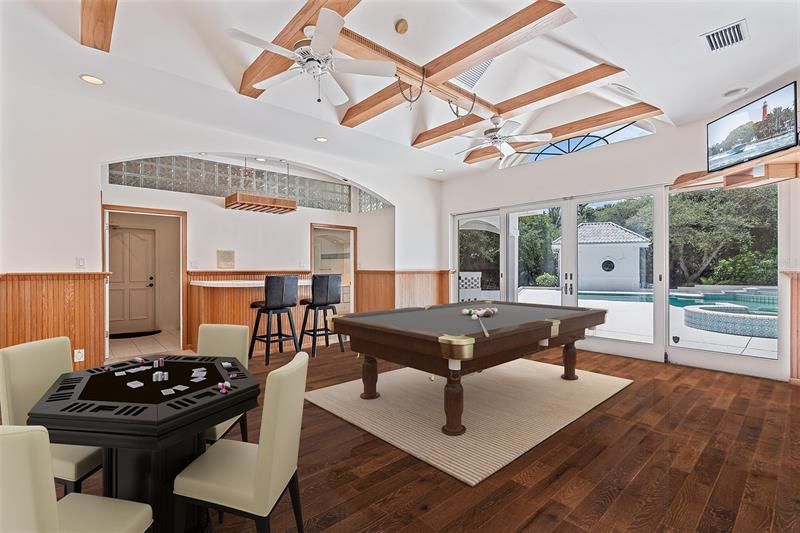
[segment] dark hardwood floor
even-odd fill
[[[475,487],[468,486],[313,405],[306,402],[300,456],[300,482],[306,531],[502,532],[675,531],[800,532],[800,387],[761,379],[580,351],[577,368],[633,379],[633,384]],[[309,366],[310,390],[360,378],[360,362],[351,351],[343,354],[333,347],[321,350]],[[288,494],[272,513],[272,531],[295,531]],[[252,523],[227,514],[223,524],[214,524],[219,532],[255,531]],[[261,407],[248,413],[250,440],[257,440],[261,413]],[[538,360],[559,364],[560,353],[552,350],[533,357]],[[254,359],[250,369],[262,378],[266,376],[262,355]],[[86,485],[86,492],[99,494],[101,477],[98,472]],[[292,354],[273,354],[271,369],[285,363]],[[227,438],[239,439],[236,429]],[[382,371],[392,367],[379,362]]]

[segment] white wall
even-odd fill
[[[155,231],[156,261],[155,281],[156,285],[156,328],[164,330],[180,330],[181,251],[180,218],[174,217],[113,212],[109,214],[109,223],[126,228],[151,229]]]
[[[595,291],[636,291],[640,289],[640,247],[636,244],[578,244],[578,290]],[[615,265],[613,271],[607,272],[602,269],[602,263],[607,259],[613,261]]]

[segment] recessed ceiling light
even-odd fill
[[[81,80],[92,85],[103,85],[105,81],[95,76],[88,74],[83,74],[79,76]]]
[[[745,94],[749,89],[746,87],[739,87],[741,88],[736,88],[729,90],[724,93],[723,94],[724,97],[736,97]]]
[[[444,173],[445,171],[445,169],[441,168],[438,168],[434,169],[434,172],[439,173]]]
[[[314,141],[321,143],[326,143],[328,142],[328,138],[324,137],[315,137]]]
[[[280,159],[279,162],[282,163],[287,163],[287,160],[285,159]]]
[[[261,157],[257,157],[256,156],[255,161],[262,162],[266,162],[266,158]]]
[[[198,155],[204,156],[208,154],[205,152],[200,152],[199,151]]]

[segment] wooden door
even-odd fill
[[[112,227],[109,233],[109,266],[111,273],[109,280],[109,317],[110,333],[150,332],[156,330],[155,302],[155,231],[147,229],[118,228]]]

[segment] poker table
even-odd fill
[[[445,434],[453,436],[463,434],[466,429],[461,422],[464,394],[460,379],[463,375],[502,364],[548,348],[563,347],[564,380],[576,380],[576,357],[575,341],[585,338],[585,330],[604,323],[606,311],[588,308],[489,301],[484,301],[360,313],[330,317],[329,325],[336,333],[349,335],[351,349],[363,355],[362,378],[364,389],[361,398],[367,400],[377,399],[377,358],[445,377],[444,404],[446,424],[441,428]],[[496,315],[478,320],[464,314],[464,309],[497,308]]]
[[[154,521],[152,532],[173,531],[173,481],[176,475],[205,450],[204,433],[208,428],[256,407],[260,386],[236,358],[170,355],[161,357],[164,366],[153,368],[158,357],[127,361],[61,375],[29,413],[28,424],[46,426],[52,443],[103,447],[103,495],[148,503],[153,509]],[[195,530],[205,516],[187,516],[187,523]],[[168,380],[156,382],[152,379],[155,372],[168,372]],[[231,386],[222,391],[217,384],[228,381]],[[134,388],[127,385],[132,382],[141,383]]]

